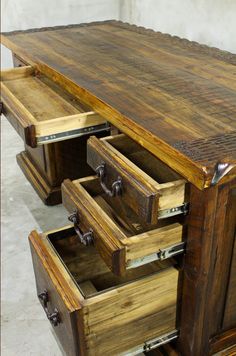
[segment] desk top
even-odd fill
[[[108,21],[95,23],[5,33],[2,37],[2,43],[27,62],[38,66],[39,70],[52,78],[73,94],[78,96],[122,131],[138,142],[198,187],[203,189],[236,176],[236,55],[165,34],[115,21]]]

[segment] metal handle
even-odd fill
[[[94,239],[93,234],[93,230],[90,228],[88,232],[84,233],[83,234],[79,226],[79,220],[78,211],[74,211],[71,215],[68,216],[68,220],[74,223],[74,228],[76,232],[79,237],[81,243],[87,246],[93,244]]]
[[[97,175],[98,176],[100,180],[100,184],[105,193],[110,197],[114,197],[122,194],[122,181],[121,177],[118,177],[117,180],[112,183],[111,189],[108,188],[105,183],[104,180],[106,174],[105,173],[105,163],[103,163],[97,167],[95,171],[96,171]]]
[[[58,310],[55,307],[54,310],[51,314],[49,311],[47,306],[49,301],[49,298],[47,290],[44,290],[43,292],[38,295],[38,297],[45,311],[46,315],[48,319],[54,327],[59,326],[57,325],[61,322]]]

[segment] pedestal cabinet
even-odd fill
[[[62,201],[68,212],[68,226],[41,233],[33,231],[29,235],[39,301],[67,355],[136,355],[142,353],[159,355],[206,356],[218,353],[229,356],[236,353],[236,91],[235,74],[236,56],[232,54],[175,37],[115,21],[103,22],[7,33],[2,36],[2,42],[29,65],[2,73],[3,110],[26,143],[26,153],[20,154],[19,161],[30,158],[30,164],[37,164],[37,170],[48,174],[47,181],[59,183],[62,177],[66,178],[62,185]],[[89,138],[55,142],[49,141],[80,129],[92,121],[94,127],[101,127],[103,136],[108,122],[119,129],[120,134],[101,137],[90,132]],[[40,121],[37,106],[39,102],[36,92],[39,85],[44,87],[47,100],[41,115],[59,110],[54,120]],[[75,175],[86,156],[89,169]],[[55,173],[57,165],[67,167],[65,172]],[[51,156],[49,171],[45,168],[46,156]],[[76,153],[83,149],[83,159]],[[43,143],[43,148],[32,148]],[[65,148],[67,143],[74,148]]]
[[[86,161],[86,143],[90,134],[94,133],[99,137],[109,134],[110,130],[108,123],[88,107],[44,75],[40,73],[17,56],[13,54],[14,69],[1,72],[1,89],[3,105],[3,113],[24,140],[25,150],[17,155],[17,161],[23,172],[45,204],[50,205],[61,203],[61,184],[65,178],[73,179],[85,176],[92,172]]]

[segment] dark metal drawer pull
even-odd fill
[[[122,194],[122,182],[121,177],[118,177],[117,180],[112,183],[111,189],[109,189],[106,185],[104,181],[105,173],[105,163],[103,163],[96,168],[96,173],[100,180],[100,184],[105,193],[110,197],[114,197]]]
[[[52,325],[56,327],[61,322],[58,310],[55,307],[54,310],[52,313],[49,312],[48,307],[49,298],[47,290],[44,290],[43,292],[38,295],[38,297],[45,311],[46,315],[48,319],[51,323]]]
[[[93,230],[90,228],[88,232],[84,233],[83,234],[79,226],[79,218],[78,213],[79,212],[75,211],[70,215],[68,216],[68,220],[72,222],[74,224],[74,228],[76,232],[79,237],[81,243],[87,246],[92,245],[94,240],[93,234]]]

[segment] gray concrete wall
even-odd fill
[[[236,0],[121,0],[120,9],[120,20],[127,22],[132,23],[163,32],[169,33],[205,44],[227,50],[236,53]]]
[[[2,18],[1,31],[6,31],[21,30],[33,28],[62,25],[111,19],[119,19],[120,4],[120,0],[39,0],[2,0],[1,2]],[[4,68],[12,66],[11,56],[8,50],[2,47],[1,55],[2,57],[2,68]]]
[[[236,53],[236,0],[42,0],[38,1],[34,0],[1,0],[2,18],[1,31],[9,31],[48,26],[65,25],[72,23],[77,23],[111,19],[119,19],[126,22],[132,23],[193,40],[212,46],[215,46]],[[5,48],[1,48],[2,68],[13,66],[10,54]]]

